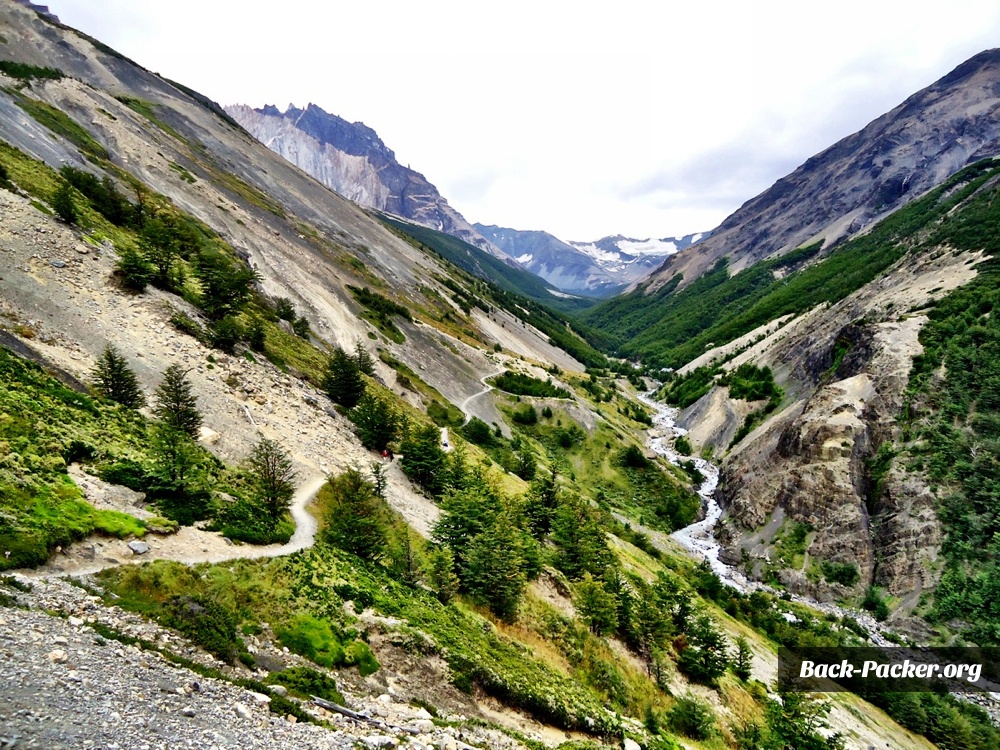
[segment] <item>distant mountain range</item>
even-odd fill
[[[508,262],[516,262],[563,292],[590,297],[608,297],[653,272],[666,258],[708,236],[704,232],[679,238],[633,239],[618,235],[591,242],[565,242],[544,231],[525,231],[483,224],[470,224],[422,174],[397,163],[394,152],[386,146],[374,130],[359,122],[351,123],[310,103],[304,110],[290,104],[284,112],[271,104],[257,109],[242,105],[227,106],[225,111],[262,143],[340,194],[360,204],[451,235]]]
[[[668,257],[706,237],[706,233],[691,234],[681,238],[645,239],[633,239],[618,235],[603,238],[594,242],[565,242],[544,231],[525,231],[476,223],[475,229],[526,268],[563,291],[588,296],[605,297],[613,295],[652,272]]]

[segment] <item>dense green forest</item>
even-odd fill
[[[641,358],[648,366],[678,368],[711,347],[731,341],[780,316],[801,313],[823,302],[837,302],[874,279],[911,249],[934,246],[949,237],[941,233],[954,222],[933,231],[934,225],[999,171],[994,160],[985,160],[962,170],[936,189],[881,221],[871,232],[827,251],[816,243],[777,258],[763,261],[730,277],[724,257],[707,273],[679,291],[680,277],[675,277],[651,295],[642,288],[579,313],[582,321],[614,338],[613,350],[620,355]],[[986,233],[982,239],[987,243],[996,242]]]

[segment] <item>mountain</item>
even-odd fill
[[[643,286],[652,293],[679,273],[687,286],[724,257],[734,272],[763,259],[777,257],[803,245],[822,241],[827,247],[865,231],[875,222],[937,185],[967,164],[1000,153],[1000,104],[997,100],[997,88],[1000,77],[1000,50],[988,50],[974,57],[863,128],[816,155],[729,216],[695,252],[670,259]]]
[[[385,145],[375,131],[360,122],[351,123],[311,103],[304,110],[291,105],[283,112],[271,104],[257,109],[242,105],[229,105],[224,108],[239,124],[269,148],[345,197],[362,205],[399,216],[457,237],[501,258],[507,257],[480,234],[449,204],[423,175],[397,162],[394,152]]]
[[[544,231],[525,231],[477,223],[473,226],[486,238],[531,271],[565,292],[597,297],[610,297],[652,272],[669,256],[694,244],[707,235],[700,233],[678,238],[637,240],[618,235],[591,242],[565,242]]]
[[[993,386],[1000,381],[1000,360],[994,356],[995,306],[1000,303],[997,237],[1000,225],[1000,50],[981,53],[860,131],[813,158],[732,215],[704,243],[673,257],[637,290],[583,312],[582,319],[617,339],[617,352],[638,358],[666,380],[660,395],[678,408],[687,448],[722,463],[718,497],[723,509],[715,530],[722,560],[756,579],[814,599],[856,602],[918,641],[995,643],[1000,612],[977,605],[1000,572],[1000,553],[986,541],[998,517],[997,424],[1000,408]]]
[[[213,102],[134,63],[105,45],[11,0],[0,0],[0,535],[1,745],[21,747],[185,746],[322,748],[407,746],[526,748],[580,746],[675,747],[683,734],[769,746],[840,747],[840,731],[852,747],[929,747],[960,735],[972,747],[996,747],[998,734],[984,714],[935,691],[907,701],[873,687],[865,693],[913,730],[850,693],[814,698],[777,691],[777,645],[885,643],[900,636],[864,614],[722,580],[666,535],[694,527],[716,474],[701,458],[679,458],[667,449],[669,413],[637,397],[641,372],[596,353],[575,322],[455,264],[469,246],[444,246],[441,233],[394,218],[383,223],[262,145]],[[996,176],[987,164],[927,211],[933,219],[962,204],[960,229],[919,259],[919,302],[975,275],[966,246],[984,236],[964,203]],[[982,359],[995,362],[986,296],[941,309],[936,340],[982,343]],[[857,372],[880,340],[847,330],[827,361],[815,360],[809,372]],[[993,422],[986,418],[968,457],[988,463]],[[775,399],[762,374],[726,386]],[[963,390],[982,394],[974,421],[994,402],[992,380]],[[892,309],[910,333],[919,321],[898,296]],[[971,368],[938,366],[930,356],[930,383]],[[889,398],[902,386],[897,367],[881,378]],[[794,560],[804,539],[796,526],[783,547]],[[952,429],[959,404],[948,404],[938,431]],[[876,297],[857,328],[888,305]],[[844,446],[807,439],[827,455]],[[736,480],[750,480],[763,464],[751,464]],[[904,334],[895,362],[914,349]],[[933,465],[969,470],[936,454]]]

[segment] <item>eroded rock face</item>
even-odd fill
[[[804,396],[775,417],[724,465],[719,498],[727,506],[727,522],[722,533],[726,559],[735,563],[750,557],[758,574],[775,559],[773,543],[781,526],[774,518],[807,524],[812,528],[804,568],[780,572],[783,582],[795,591],[823,598],[847,592],[838,584],[830,584],[815,575],[807,576],[810,560],[854,564],[860,573],[859,588],[875,582],[895,595],[911,595],[914,605],[921,591],[934,584],[933,565],[940,543],[940,527],[933,509],[933,496],[920,478],[893,467],[877,485],[872,478],[871,461],[882,442],[896,437],[911,358],[922,350],[916,337],[925,319],[917,317],[868,325],[850,324],[829,337],[827,347],[805,348],[793,336],[785,346],[794,354],[790,368],[801,377],[818,381],[814,389],[804,389]],[[837,346],[848,349],[837,358]]]

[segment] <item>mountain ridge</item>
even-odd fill
[[[342,195],[364,206],[387,212],[458,237],[501,259],[511,260],[508,256],[478,233],[421,173],[398,164],[394,153],[371,128],[360,122],[351,123],[311,102],[304,110],[291,105],[282,113],[274,104],[255,109],[246,105],[227,105],[224,110],[265,145]]]
[[[729,257],[732,270],[738,271],[762,259],[781,255],[805,244],[821,240],[828,246],[865,230],[875,220],[886,215],[935,186],[967,164],[1000,153],[1000,107],[996,96],[1000,72],[1000,48],[981,52],[862,128],[813,156],[762,193],[748,200],[717,227],[696,253],[669,259],[643,284],[648,293],[657,290],[676,274],[682,275],[682,287],[692,282],[722,257]]]

